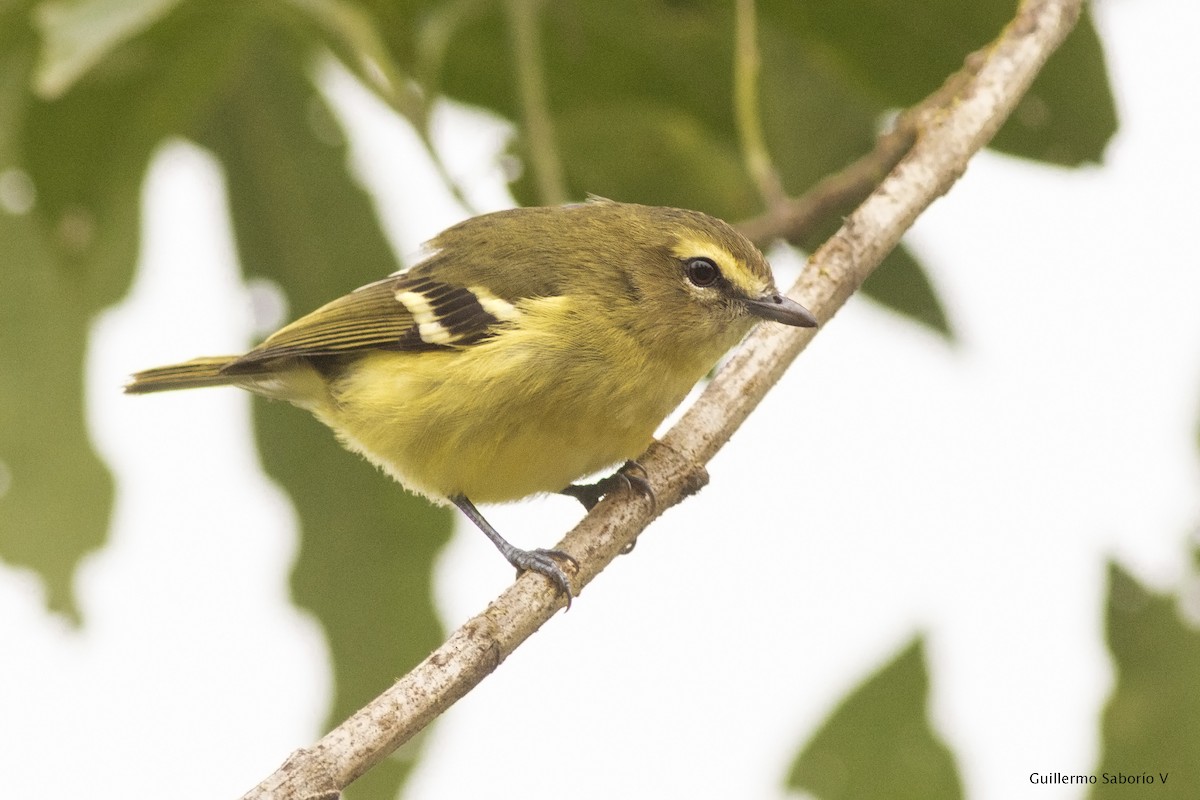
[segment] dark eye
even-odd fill
[[[689,260],[685,266],[686,275],[691,283],[699,287],[707,287],[715,283],[720,275],[719,269],[713,261],[707,258],[698,257]]]

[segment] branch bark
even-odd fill
[[[995,42],[967,59],[965,67],[925,101],[902,115],[902,124],[912,128],[912,146],[833,237],[814,253],[791,293],[823,322],[830,319],[930,203],[947,191],[965,170],[970,157],[989,141],[1080,15],[1082,0],[1026,0]],[[413,736],[491,672],[564,604],[562,598],[543,577],[528,572],[393,686],[309,748],[297,751],[274,773],[244,796],[243,800],[309,800],[338,797],[342,789]],[[577,593],[637,538],[652,518],[703,486],[708,479],[704,464],[720,449],[814,335],[813,330],[764,325],[754,331],[679,422],[641,459],[657,499],[654,508],[637,494],[608,497],[556,546],[576,558],[580,567],[573,577]],[[812,204],[802,199],[784,204],[745,226],[756,240],[790,237]],[[867,160],[891,157],[895,143],[885,140]]]

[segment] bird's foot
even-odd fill
[[[562,551],[541,548],[528,550],[513,547],[504,554],[509,563],[518,570],[518,575],[525,571],[532,571],[545,577],[566,597],[566,609],[569,610],[574,595],[571,586],[570,581],[559,562],[568,562],[575,571],[579,566],[575,558]]]
[[[558,493],[576,498],[589,512],[604,497],[616,490],[623,488],[636,491],[644,496],[650,501],[652,514],[656,508],[656,502],[653,490],[645,470],[637,461],[629,460],[615,473],[590,484],[571,484]]]

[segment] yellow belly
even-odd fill
[[[521,323],[462,349],[419,352],[368,350],[326,382],[306,367],[286,381],[293,394],[271,393],[306,407],[335,431],[346,446],[366,457],[411,490],[439,501],[460,494],[476,502],[507,502],[538,493],[556,492],[585,476],[638,456],[650,443],[656,427],[750,325],[749,321],[690,329],[680,341],[654,341],[617,323],[597,331],[594,318],[580,312],[565,297],[523,301]]]
[[[411,490],[438,500],[461,494],[477,502],[507,502],[537,493],[558,491],[582,477],[639,455],[648,445],[658,424],[682,399],[708,367],[694,364],[682,374],[636,357],[627,359],[619,368],[579,360],[588,350],[576,348],[557,359],[536,348],[521,348],[506,334],[507,339],[481,343],[460,351],[413,353],[376,351],[363,356],[331,385],[331,403],[313,410],[353,450],[361,453]]]

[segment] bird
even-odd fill
[[[650,490],[635,458],[651,443],[657,426],[759,320],[810,328],[818,322],[805,307],[778,291],[769,264],[756,246],[729,224],[702,212],[592,198],[580,204],[507,209],[470,218],[441,232],[426,245],[426,256],[411,267],[351,291],[287,325],[244,354],[200,358],[134,373],[124,390],[132,394],[228,385],[306,409],[332,430],[341,443],[384,471],[409,491],[460,509],[517,570],[543,574],[571,603],[573,592],[563,564],[578,565],[564,551],[514,547],[482,516],[475,503],[502,503],[549,492],[575,496],[587,509],[620,484]],[[624,462],[626,467],[590,485],[575,482]]]

